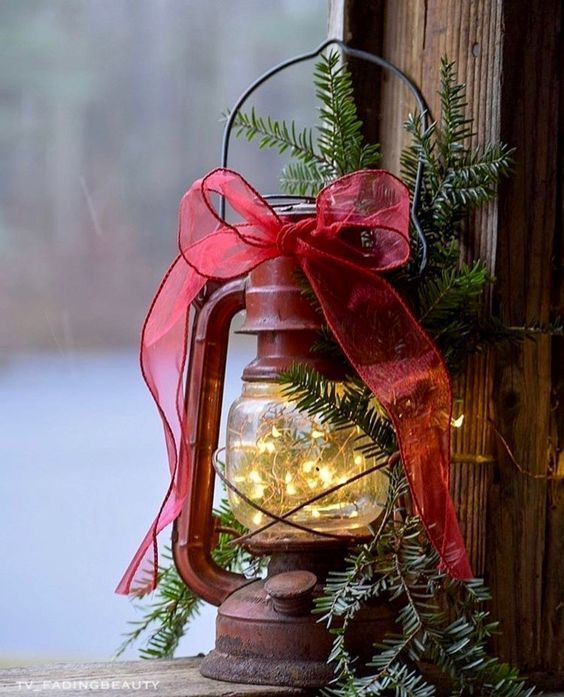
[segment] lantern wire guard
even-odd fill
[[[330,46],[336,46],[347,56],[364,60],[389,71],[405,84],[415,98],[424,132],[429,129],[429,109],[423,96],[413,81],[403,72],[393,64],[381,57],[368,52],[350,47],[339,39],[333,38],[325,41],[312,51],[300,54],[282,62],[268,70],[259,77],[241,94],[230,112],[224,128],[221,151],[221,167],[227,167],[232,133],[238,113],[253,93],[275,75],[292,66],[315,58]],[[216,474],[227,488],[245,503],[257,511],[259,519],[266,517],[268,522],[233,540],[232,544],[240,544],[269,529],[278,523],[309,534],[332,539],[350,539],[351,534],[338,534],[327,532],[301,524],[290,519],[294,515],[312,504],[375,472],[396,462],[399,458],[398,453],[388,456],[385,460],[327,488],[279,515],[264,507],[241,491],[225,474],[218,455],[226,449],[220,449],[213,456],[213,466]],[[416,233],[420,251],[420,260],[419,273],[423,273],[427,263],[427,242],[418,215],[424,169],[424,163],[420,156],[418,164],[410,211],[411,221]],[[277,194],[263,195],[265,199],[281,201],[297,201],[314,202],[312,197]],[[225,199],[221,196],[220,205],[220,216],[225,218]]]
[[[385,462],[375,465],[357,474],[326,489],[293,507],[285,513],[278,515],[260,505],[245,494],[231,482],[223,472],[224,463],[220,462],[219,455],[226,450],[222,448],[214,452],[213,463],[215,472],[225,486],[258,512],[271,520],[253,531],[232,540],[232,544],[240,544],[249,540],[255,536],[266,531],[277,523],[281,523],[306,533],[337,540],[342,539],[350,539],[350,535],[330,533],[319,530],[295,522],[289,519],[306,507],[334,493],[366,476],[391,465],[399,460],[399,454],[395,453],[386,458]]]

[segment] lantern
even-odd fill
[[[329,570],[340,567],[348,547],[370,537],[367,525],[377,518],[386,499],[387,477],[354,447],[357,432],[333,428],[300,412],[286,399],[277,380],[280,372],[296,364],[308,365],[337,382],[342,378],[340,367],[310,351],[318,336],[320,321],[298,285],[294,260],[281,256],[257,267],[248,277],[214,288],[200,307],[194,321],[187,390],[189,422],[194,425],[191,480],[189,500],[175,526],[173,552],[178,571],[185,582],[197,594],[218,607],[216,648],[203,660],[202,673],[212,678],[254,683],[320,686],[330,681],[333,668],[326,663],[333,638],[311,613],[313,596],[319,592]],[[229,502],[236,518],[251,531],[244,543],[253,554],[269,556],[267,579],[251,580],[218,567],[210,555],[218,531],[212,513],[215,456],[219,470],[221,455],[225,461],[223,477],[229,489]],[[244,369],[242,393],[229,410],[225,453],[216,453],[229,328],[233,315],[244,308],[247,314],[241,332],[257,335],[257,357]],[[373,643],[392,627],[392,611],[382,606],[368,609],[352,631],[354,651],[367,658]],[[289,220],[304,214],[300,208],[279,213]]]
[[[319,687],[330,682],[334,668],[327,664],[333,637],[310,611],[330,571],[344,567],[347,550],[372,537],[369,527],[378,517],[386,499],[387,479],[380,469],[387,463],[367,458],[355,446],[359,433],[306,415],[285,395],[277,378],[295,364],[309,366],[332,382],[335,391],[344,390],[342,365],[312,350],[321,330],[321,317],[303,294],[297,270],[304,271],[321,303],[326,318],[352,366],[378,398],[392,420],[416,506],[443,564],[457,579],[472,575],[448,490],[450,384],[442,359],[395,291],[377,272],[399,267],[409,256],[409,191],[396,177],[384,171],[359,171],[336,180],[319,194],[316,209],[309,200],[270,206],[240,175],[226,168],[230,134],[237,111],[254,90],[285,67],[316,56],[330,44],[338,44],[345,53],[389,69],[410,88],[418,103],[424,128],[428,124],[424,99],[408,78],[386,61],[332,39],[308,54],[286,61],[259,78],[240,98],[228,118],[223,145],[222,167],[195,183],[181,203],[180,253],[161,285],[144,327],[142,357],[145,378],[164,419],[172,481],[161,510],[119,585],[119,592],[130,592],[133,575],[142,570],[147,551],[154,553],[150,583],[156,584],[156,533],[174,519],[173,555],[180,576],[196,595],[219,607],[215,649],[204,659],[200,672],[209,677],[230,681],[306,687]],[[267,578],[251,579],[218,567],[211,554],[221,529],[212,512],[216,473],[225,484],[233,514],[249,531],[237,540],[255,555],[268,557]],[[244,370],[241,396],[232,404],[227,421],[226,449],[217,451],[228,338],[232,317],[243,309],[247,314],[241,331],[257,336],[257,356]],[[363,607],[347,631],[348,651],[368,661],[373,645],[397,629],[392,608],[381,603]],[[194,310],[184,410],[178,396],[184,364],[187,308],[192,302]],[[423,166],[421,162],[411,205],[411,222],[419,238],[421,266],[425,266],[426,242],[416,215]],[[225,198],[217,215],[208,197],[214,193],[224,195],[245,220],[238,228],[225,221]],[[367,248],[359,240],[365,232],[371,238]],[[355,235],[355,244],[346,244],[348,233]],[[325,214],[328,225],[316,227]],[[353,257],[340,256],[345,247]]]
[[[296,364],[308,365],[335,382],[335,390],[344,377],[339,366],[311,351],[321,327],[319,316],[305,298],[297,280],[295,262],[287,256],[263,262],[245,278],[206,286],[206,296],[197,309],[193,327],[187,383],[187,422],[194,426],[190,444],[193,467],[187,485],[190,494],[173,531],[173,555],[180,576],[197,595],[218,607],[215,649],[202,661],[201,672],[208,677],[230,681],[306,687],[325,686],[333,676],[333,668],[327,662],[333,639],[311,612],[315,595],[320,593],[328,572],[343,566],[347,550],[372,536],[367,526],[378,518],[386,498],[387,477],[354,447],[356,432],[333,428],[299,411],[284,395],[277,380],[281,372]],[[267,578],[255,580],[222,569],[213,561],[211,552],[219,531],[212,513],[215,472],[224,480],[233,514],[250,532],[241,541],[252,554],[269,556]],[[230,321],[241,309],[247,312],[241,332],[257,336],[257,356],[244,370],[241,396],[232,405],[228,416],[225,452],[216,453]],[[346,54],[391,70],[413,93],[426,123],[426,104],[416,87],[397,68],[380,58],[330,39],[313,51],[278,65],[254,82],[235,104],[225,128],[221,165],[227,164],[230,135],[238,109],[262,83],[288,66],[314,57],[334,43]],[[386,632],[397,631],[394,612],[385,605],[364,608],[348,632],[350,652],[368,661],[374,643],[382,640]],[[278,217],[290,223],[316,213],[311,202],[277,207]],[[426,244],[415,214],[412,218],[425,257]],[[226,211],[222,200],[221,215]]]

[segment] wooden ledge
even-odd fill
[[[157,660],[75,664],[46,664],[0,670],[0,697],[22,697],[26,695],[61,696],[79,696],[87,694],[94,694],[100,697],[139,695],[147,697],[304,697],[315,693],[291,688],[247,685],[214,681],[201,676],[199,672],[200,658],[179,658]],[[545,697],[564,697],[564,692],[546,694]],[[543,684],[542,675],[536,675],[537,684]]]
[[[309,693],[299,690],[287,688],[245,685],[215,681],[202,677],[199,672],[200,658],[179,658],[158,660],[76,664],[50,664],[0,670],[0,697],[22,697],[26,695],[43,695],[47,697],[57,695],[74,696],[94,694],[100,697],[115,697],[123,695],[141,695],[149,697],[301,697]]]

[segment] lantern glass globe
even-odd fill
[[[252,531],[271,521],[265,510],[281,517],[301,504],[373,467],[377,462],[364,456],[357,448],[359,432],[354,429],[337,429],[297,410],[296,405],[285,398],[279,385],[272,382],[244,382],[241,396],[232,404],[228,418],[225,460],[225,476],[242,495],[264,510],[258,510],[234,491],[229,491],[229,503],[236,518]],[[287,519],[306,527],[323,532],[346,532],[365,527],[378,517],[386,499],[389,478],[381,471],[374,471],[306,505]],[[269,534],[286,538],[308,534],[279,522],[269,529]]]

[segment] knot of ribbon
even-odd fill
[[[315,228],[315,218],[304,218],[294,222],[283,223],[277,235],[277,245],[281,255],[286,256],[295,256],[297,249],[298,239],[302,236],[308,236]]]
[[[179,516],[187,497],[186,476],[179,476],[181,469],[190,470],[186,447],[181,460],[181,447],[192,427],[184,418],[183,373],[186,360],[190,307],[209,279],[224,281],[242,276],[263,262],[279,256],[292,256],[310,283],[328,325],[352,367],[382,405],[393,425],[415,508],[444,567],[455,579],[470,579],[472,573],[449,490],[452,394],[449,376],[442,357],[398,293],[381,274],[405,264],[409,257],[409,191],[399,179],[384,170],[363,170],[338,178],[317,195],[315,215],[291,223],[283,219],[238,172],[218,168],[193,184],[181,201],[179,215],[179,254],[164,277],[151,306],[142,331],[141,364],[143,375],[162,418],[170,468],[170,483],[160,510],[115,591],[124,594],[150,590],[155,587],[158,556],[157,534]],[[220,217],[212,204],[213,194],[221,195],[241,221],[233,225]]]

